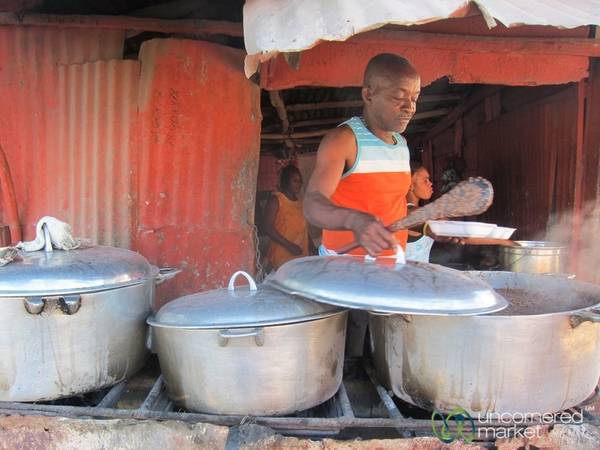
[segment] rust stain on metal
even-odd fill
[[[15,188],[26,240],[33,237],[35,221],[43,215],[52,214],[72,224],[76,235],[90,238],[95,242],[137,249],[155,263],[184,267],[184,273],[174,282],[163,285],[159,290],[169,299],[179,294],[222,285],[236,269],[254,270],[253,213],[258,161],[260,126],[259,89],[243,76],[243,52],[205,42],[185,40],[152,40],[143,45],[139,61],[121,61],[123,31],[0,26],[0,94],[5,101],[0,105],[0,133],[15,180]]]
[[[260,123],[247,120],[249,113],[259,116],[259,90],[245,78],[242,71],[243,55],[237,50],[204,42],[169,39],[144,42],[140,52],[141,70],[139,113],[140,159],[138,217],[135,247],[156,264],[184,267],[184,272],[167,286],[161,286],[159,293],[163,299],[186,293],[223,285],[234,271],[240,269],[253,270],[254,260],[253,231],[252,222],[258,161]],[[164,237],[158,240],[157,229]]]
[[[122,186],[119,177],[121,166],[129,153],[128,132],[129,113],[126,107],[129,98],[130,109],[136,104],[128,89],[136,77],[136,63],[131,61],[101,61],[121,57],[124,33],[118,31],[53,29],[38,27],[1,26],[0,31],[0,94],[3,100],[0,105],[0,140],[4,145],[14,178],[22,228],[26,239],[32,238],[36,221],[43,215],[51,214],[73,223],[76,233],[100,242],[128,245],[130,225],[116,232],[128,220],[113,200],[117,196],[120,201],[131,193],[128,185]],[[90,61],[99,61],[92,64],[82,64]]]

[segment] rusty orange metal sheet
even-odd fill
[[[111,199],[125,199],[131,192],[126,180],[108,185],[103,181],[114,181],[113,176],[129,178],[129,168],[122,167],[130,152],[128,140],[129,124],[136,109],[137,91],[138,63],[134,61],[101,61],[121,57],[124,33],[120,31],[53,29],[38,27],[1,26],[0,32],[0,141],[6,151],[14,180],[24,239],[32,239],[36,221],[45,214],[54,215],[73,224],[75,233],[101,243],[128,246],[131,240],[130,222],[119,207],[113,209]]]
[[[446,76],[454,83],[520,85],[561,84],[582,79],[588,76],[589,57],[584,56],[560,55],[513,51],[509,52],[478,51],[474,52],[445,48],[426,47],[421,43],[408,42],[395,38],[392,32],[378,32],[354,37],[345,42],[324,42],[315,47],[302,52],[299,69],[291,68],[282,55],[270,60],[261,67],[261,87],[270,90],[285,89],[298,86],[330,86],[334,87],[361,86],[365,67],[372,57],[383,52],[396,53],[409,59],[420,73],[422,86],[425,86],[438,79]]]
[[[198,41],[168,39],[150,41],[143,44],[139,57],[142,67],[139,110],[140,141],[139,202],[137,221],[136,247],[155,264],[182,267],[185,271],[162,293],[164,298],[171,298],[177,293],[187,293],[223,285],[230,275],[238,269],[254,271],[254,232],[253,223],[261,121],[259,89],[244,77],[242,52],[226,47]]]
[[[159,265],[171,265],[185,269],[176,282],[165,284],[163,299],[222,285],[236,269],[254,270],[254,209],[261,119],[258,88],[243,76],[243,52],[209,43],[184,40],[154,40],[144,44],[139,61],[121,60],[123,31],[0,27],[0,138],[11,165],[25,238],[32,239],[36,221],[43,215],[54,215],[72,224],[75,234],[99,243],[134,248]]]
[[[33,223],[44,208],[57,214],[69,223],[79,235],[91,238],[93,242],[130,248],[132,239],[132,214],[135,207],[135,169],[134,158],[135,120],[137,109],[137,91],[140,70],[138,61],[117,61],[113,60],[77,65],[59,66],[58,71],[58,100],[55,113],[50,116],[46,133],[48,146],[44,150],[46,160],[43,169],[47,183],[34,185],[40,190],[31,194],[32,203],[26,222]]]

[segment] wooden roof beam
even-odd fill
[[[18,15],[13,13],[0,13],[0,25],[18,25],[41,26],[69,28],[94,28],[145,31],[181,34],[210,35],[223,35],[237,37],[243,37],[242,23],[222,21],[193,19],[170,20],[124,16],[80,15],[63,15],[29,14]]]
[[[425,141],[433,138],[452,126],[459,118],[487,97],[494,94],[502,88],[495,86],[486,86],[475,91],[462,102],[446,115],[446,117],[436,124],[427,134],[424,138]]]
[[[599,39],[579,38],[545,37],[506,37],[435,33],[386,29],[382,29],[357,35],[352,38],[356,42],[373,43],[381,45],[383,41],[392,41],[397,44],[405,44],[415,48],[450,50],[471,53],[483,52],[500,53],[539,54],[553,54],[594,57],[600,57],[600,43]]]
[[[301,132],[281,133],[265,133],[261,134],[261,138],[267,140],[276,140],[297,139],[317,137],[323,136],[328,133],[332,129],[325,129],[321,130],[317,130]],[[433,110],[415,114],[411,121],[434,118],[448,114],[451,110],[447,108],[441,108]],[[321,121],[328,120],[330,119],[321,119]]]
[[[286,108],[288,112],[306,111],[322,109],[341,108],[359,108],[363,106],[363,100],[345,100],[343,101],[335,101],[316,103],[304,103],[288,105]],[[456,101],[461,99],[460,95],[456,94],[434,94],[430,95],[424,95],[418,98],[418,103],[427,103],[443,101]]]
[[[327,118],[304,120],[291,123],[293,129],[314,126],[330,124],[339,124],[349,119],[351,117],[336,117],[332,118]],[[411,120],[411,122],[416,121],[437,117],[445,115],[452,110],[449,108],[440,108],[434,110],[422,112],[423,113],[416,113]]]

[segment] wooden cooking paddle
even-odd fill
[[[481,177],[473,177],[459,183],[451,190],[434,201],[409,213],[407,216],[393,223],[387,227],[389,231],[393,232],[403,229],[413,228],[430,220],[455,217],[476,215],[485,212],[493,202],[493,186],[489,181]],[[339,254],[344,254],[360,246],[357,242],[353,242],[335,251]]]

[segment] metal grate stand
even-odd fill
[[[74,417],[113,418],[143,420],[176,420],[191,423],[203,422],[226,426],[235,426],[246,423],[251,423],[268,427],[284,434],[300,436],[338,436],[342,430],[369,430],[370,435],[376,434],[378,429],[387,430],[387,434],[396,431],[403,437],[433,435],[431,419],[412,418],[400,412],[411,408],[404,408],[403,402],[394,399],[379,382],[372,366],[362,363],[362,368],[366,374],[364,378],[384,405],[387,417],[357,417],[355,412],[361,410],[360,404],[353,404],[344,381],[339,390],[332,398],[317,407],[286,416],[260,416],[254,417],[197,413],[181,410],[168,398],[162,375],[156,377],[150,388],[144,390],[145,396],[137,408],[118,408],[119,401],[128,387],[134,386],[134,379],[122,382],[96,396],[95,406],[89,406],[89,400],[79,398],[79,405],[74,405],[74,398],[42,403],[0,402],[0,414],[11,415],[15,414]],[[584,418],[586,422],[596,425],[600,425],[599,419],[584,410]],[[589,404],[598,399],[598,391],[582,405]],[[491,424],[487,426],[504,426],[508,424]],[[524,423],[517,426],[524,427],[534,423]]]

